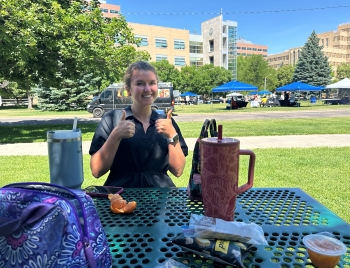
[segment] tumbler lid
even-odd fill
[[[51,130],[47,131],[47,138],[52,139],[75,139],[81,137],[81,132],[79,128],[78,128],[74,130]]]
[[[239,145],[240,141],[238,139],[230,138],[225,138],[225,137],[220,140],[218,137],[211,137],[207,138],[204,138],[199,141],[205,143],[209,143],[214,144],[212,143],[221,144],[236,144],[238,143]]]

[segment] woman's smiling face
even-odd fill
[[[151,105],[156,99],[158,95],[158,90],[157,79],[156,74],[151,71],[139,70],[134,70],[131,79],[130,88],[127,88],[133,98],[134,103],[143,106]]]

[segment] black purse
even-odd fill
[[[212,137],[216,137],[218,136],[216,123],[216,119],[206,119],[202,127],[199,137],[196,142],[193,153],[192,164],[187,191],[188,195],[191,200],[202,200],[202,189],[201,185],[200,164],[200,140],[208,137],[208,133]]]

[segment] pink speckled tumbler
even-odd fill
[[[201,158],[201,174],[202,192],[205,215],[210,217],[219,218],[228,221],[233,221],[237,195],[244,192],[253,186],[255,161],[255,153],[249,150],[240,150],[240,141],[232,138],[222,138],[217,138],[215,137],[202,139],[200,144]],[[248,182],[238,188],[239,168],[239,163],[240,155],[249,155],[250,157],[248,173]]]

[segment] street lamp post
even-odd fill
[[[268,77],[272,74],[270,74],[264,78],[264,90],[266,90],[266,83],[267,77]]]

